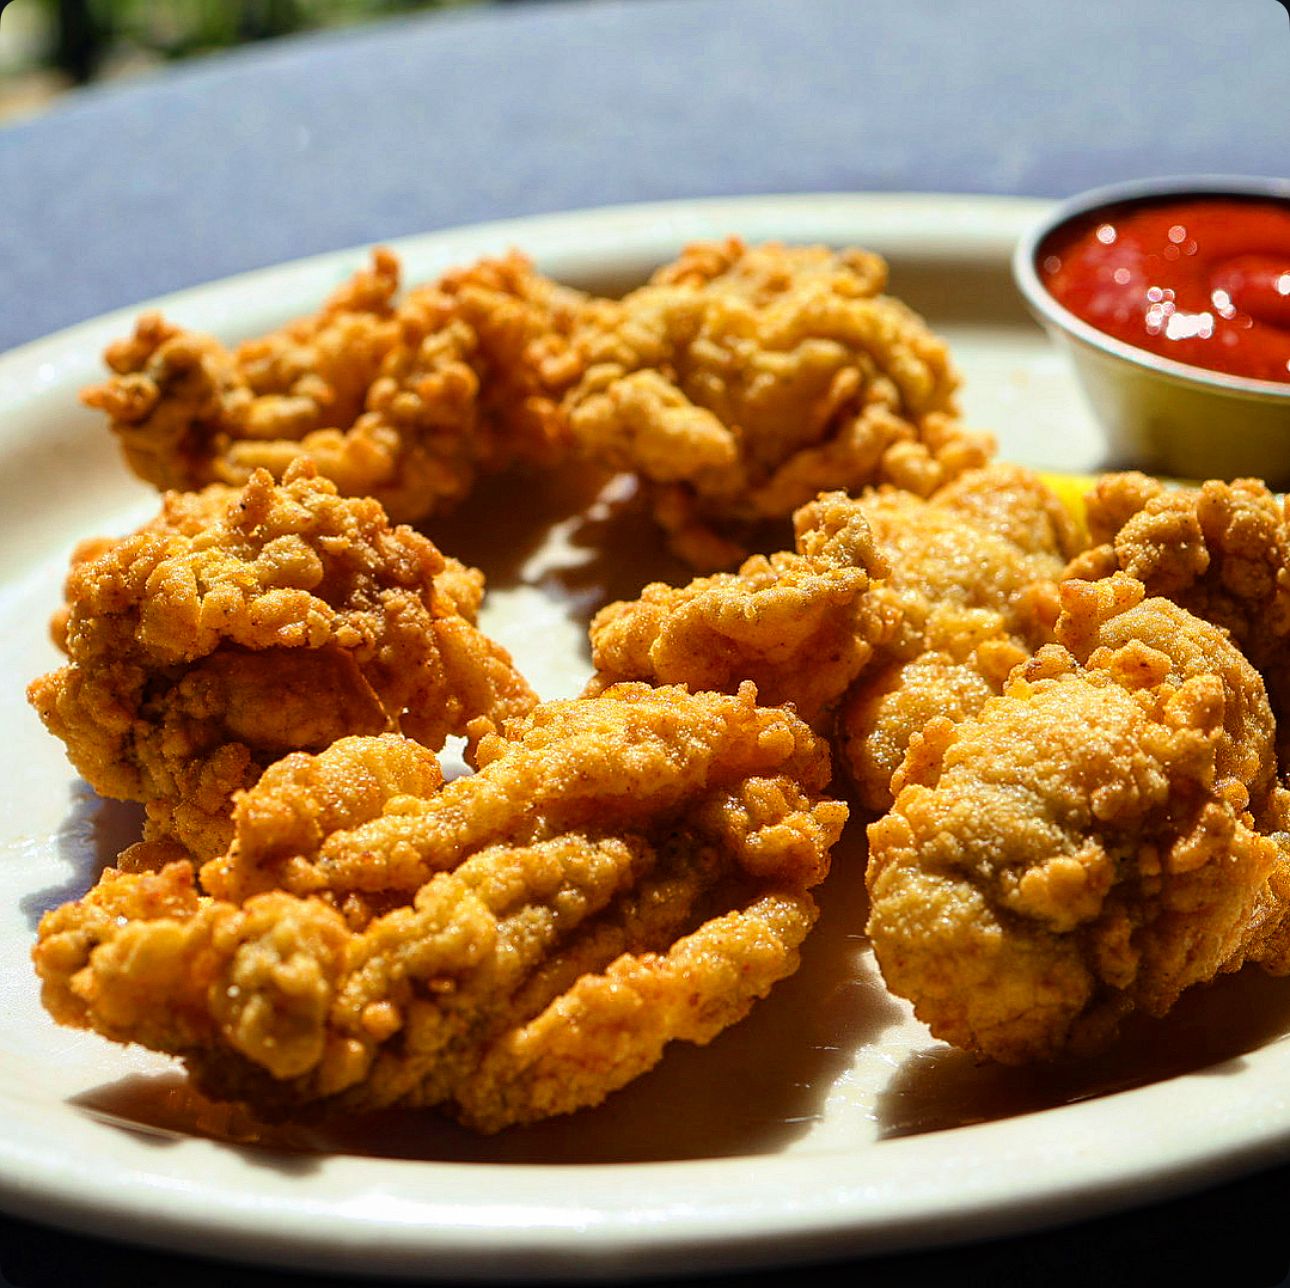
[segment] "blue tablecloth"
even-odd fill
[[[280,42],[73,96],[45,117],[0,131],[0,350],[109,309],[204,280],[319,251],[483,219],[654,198],[802,190],[942,190],[1057,195],[1146,173],[1290,173],[1290,21],[1277,0],[1091,0],[1067,5],[1016,0],[573,0],[456,12]],[[1086,1284],[1275,1285],[1290,1265],[1283,1215],[1290,1203],[1290,1168],[1157,1208],[981,1248],[809,1272],[813,1282]],[[0,1221],[0,1278],[15,1285],[225,1283],[226,1271]],[[274,1274],[233,1272],[241,1284],[288,1283]]]
[[[1290,21],[1276,0],[1087,0],[1074,5],[1022,0],[574,0],[456,11],[280,42],[74,96],[47,117],[0,131],[0,350],[109,309],[200,281],[318,251],[482,219],[655,198],[801,190],[943,190],[1055,195],[1142,174],[1216,171],[1275,174],[1290,172]]]

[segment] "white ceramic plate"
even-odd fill
[[[152,510],[156,498],[127,474],[97,417],[77,407],[76,388],[100,375],[98,352],[131,325],[135,309],[76,327],[0,358],[0,773],[5,799],[0,831],[0,1205],[15,1213],[119,1238],[245,1260],[411,1276],[617,1276],[733,1267],[909,1247],[1022,1230],[1216,1181],[1290,1152],[1290,988],[1250,971],[1189,997],[1167,1022],[1130,1028],[1114,1055],[1076,1068],[1016,1072],[981,1066],[935,1042],[882,987],[863,940],[862,850],[844,845],[822,897],[826,912],[798,975],[708,1049],[675,1048],[660,1068],[591,1113],[480,1141],[431,1116],[389,1114],[329,1130],[261,1135],[190,1097],[171,1061],[55,1027],[41,1011],[27,956],[40,911],[81,893],[140,826],[135,808],[95,800],[22,700],[24,682],[57,662],[44,631],[71,544],[89,533],[124,531]],[[890,257],[894,286],[952,340],[966,377],[970,417],[997,430],[1009,457],[1061,469],[1095,468],[1101,446],[1064,367],[1025,315],[1008,278],[1009,249],[1042,205],[1013,199],[930,196],[810,196],[691,202],[557,216],[419,237],[400,244],[410,279],[517,244],[559,279],[607,291],[632,284],[690,239],[724,235],[865,244]],[[504,481],[486,486],[459,517],[428,529],[449,550],[486,566],[493,590],[485,624],[509,645],[545,697],[574,692],[586,674],[583,625],[602,597],[629,594],[666,563],[632,512],[583,519],[576,478],[542,491]],[[177,321],[237,340],[309,310],[365,256],[358,250],[297,263],[189,291],[159,303]]]

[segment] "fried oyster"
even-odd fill
[[[797,966],[798,947],[817,915],[809,890],[824,876],[847,809],[821,797],[830,772],[826,745],[789,711],[759,708],[752,685],[731,697],[625,683],[596,698],[542,704],[506,738],[490,734],[479,747],[479,772],[443,786],[430,753],[398,736],[345,738],[320,756],[288,756],[238,800],[233,846],[201,870],[202,895],[189,864],[129,875],[111,870],[85,898],[46,915],[35,954],[45,1003],[57,1020],[180,1056],[202,1089],[272,1116],[437,1104],[484,1132],[592,1105],[657,1062],[668,1040],[708,1041]]]
[[[374,497],[396,521],[412,521],[447,509],[469,491],[477,475],[517,460],[549,466],[567,449],[568,433],[558,401],[579,370],[568,340],[582,297],[544,278],[518,252],[447,273],[436,282],[412,289],[399,303],[399,261],[389,250],[377,249],[370,268],[359,272],[314,315],[229,350],[212,337],[182,330],[153,313],[140,318],[134,336],[108,347],[105,357],[115,376],[83,392],[83,401],[107,414],[133,471],[162,489],[196,489],[213,482],[241,485],[260,467],[281,478],[291,461],[308,459],[347,496]]]
[[[889,487],[856,500],[892,573],[875,592],[879,608],[899,624],[844,700],[838,715],[837,748],[865,806],[880,813],[892,804],[891,780],[912,738],[935,715],[960,720],[975,714],[988,698],[999,693],[1012,668],[1049,640],[1058,614],[1057,585],[1067,559],[1077,550],[1080,538],[1068,510],[1035,473],[1020,466],[998,463],[968,472],[925,499]]]
[[[1073,521],[1063,505],[1031,470],[999,463],[967,472],[926,499],[889,487],[856,497],[827,492],[795,513],[796,550],[749,558],[738,571],[697,578],[682,588],[653,583],[634,601],[611,604],[596,616],[590,630],[595,675],[590,690],[626,678],[729,691],[751,678],[766,701],[789,702],[819,731],[836,729],[839,760],[849,769],[864,805],[878,813],[890,806],[890,780],[913,734],[935,715],[966,717],[1000,691],[1011,669],[1053,636],[1059,577],[1078,542]]]
[[[749,558],[736,573],[719,573],[676,588],[660,582],[647,586],[637,600],[611,604],[599,612],[589,628],[595,676],[590,691],[624,680],[687,684],[691,688],[733,692],[745,679],[755,682],[763,702],[790,703],[815,728],[826,728],[833,708],[898,620],[876,606],[871,583],[890,571],[859,508],[842,493],[828,493],[797,512],[796,550]]]
[[[739,562],[743,529],[766,519],[783,519],[821,491],[890,482],[923,496],[991,455],[992,440],[962,427],[954,397],[957,381],[946,346],[902,302],[883,294],[887,267],[879,257],[865,251],[769,245],[749,247],[734,237],[722,243],[696,244],[621,301],[597,301],[585,310],[576,333],[582,377],[565,399],[571,428],[582,451],[648,482],[656,514],[677,553],[699,569],[718,569]]]
[[[67,607],[55,617],[54,633],[69,655],[67,665],[32,682],[27,695],[48,729],[65,742],[72,763],[100,794],[146,805],[146,839],[176,842],[200,859],[220,854],[231,841],[230,803],[235,792],[251,785],[267,765],[294,750],[321,750],[342,735],[400,730],[435,749],[479,719],[500,722],[528,711],[536,699],[506,653],[472,624],[482,591],[482,575],[442,556],[430,541],[406,527],[393,527],[376,501],[344,498],[305,460],[290,466],[280,486],[258,470],[244,488],[169,495],[158,518],[123,540],[87,543],[77,551],[67,585]]]
[[[1162,1016],[1185,989],[1255,960],[1278,975],[1290,971],[1290,839],[1285,832],[1285,795],[1276,782],[1275,725],[1260,676],[1220,630],[1121,574],[1101,582],[1066,582],[1056,644],[1044,646],[973,719],[932,721],[912,743],[894,784],[898,793],[891,813],[870,826],[870,934],[884,977],[940,1038],[1003,1062],[1018,1063],[1100,1048],[1131,1009]]]
[[[1070,564],[1071,577],[1104,577],[1119,569],[1142,581],[1149,594],[1166,597],[1227,631],[1263,677],[1282,730],[1282,750],[1290,725],[1290,500],[1274,495],[1260,480],[1208,481],[1197,487],[1171,487],[1139,473],[1104,475],[1086,499],[1087,519],[1094,546]]]

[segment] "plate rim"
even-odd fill
[[[1014,1233],[1184,1191],[1268,1163],[1290,1151],[1290,1098],[1280,1088],[1280,1062],[1264,1048],[1223,1064],[1139,1089],[969,1127],[880,1141],[839,1162],[835,1151],[674,1162],[595,1164],[488,1164],[323,1155],[306,1190],[288,1174],[277,1186],[265,1150],[182,1136],[160,1151],[153,1133],[66,1111],[65,1100],[22,1107],[0,1131],[0,1207],[21,1217],[181,1252],[294,1268],[361,1270],[402,1277],[583,1278],[745,1268],[842,1255],[865,1255]],[[1040,198],[938,193],[824,193],[744,196],[610,206],[449,228],[389,241],[416,277],[427,264],[453,262],[519,244],[536,258],[593,259],[616,241],[647,260],[655,249],[737,228],[752,241],[791,225],[797,240],[876,240],[926,258],[991,255],[1006,265],[1016,239],[1054,203]],[[314,300],[369,253],[359,245],[215,280],[92,318],[0,355],[0,410],[38,399],[98,371],[98,351],[149,307],[181,313],[187,323],[217,330],[258,294]],[[1182,1125],[1171,1135],[1109,1149],[1121,1098],[1146,1093]],[[263,1184],[250,1194],[185,1186],[211,1159],[250,1154]],[[992,1150],[1014,1164],[985,1179],[974,1172],[975,1146],[988,1131]],[[533,1201],[574,1174],[597,1203]],[[0,417],[0,453],[19,436],[20,419]],[[106,1197],[93,1163],[123,1164]],[[1214,1073],[1242,1071],[1237,1094]],[[68,1135],[74,1148],[51,1152],[51,1144]],[[451,1201],[436,1191],[436,1180],[456,1192]],[[1060,1177],[1041,1164],[1061,1159]],[[148,1167],[160,1157],[180,1166]]]

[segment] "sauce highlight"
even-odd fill
[[[1166,358],[1223,373],[1271,381],[1290,382],[1290,204],[1254,199],[1190,197],[1111,209],[1053,234],[1039,250],[1038,271],[1048,291],[1072,313],[1108,335]]]

